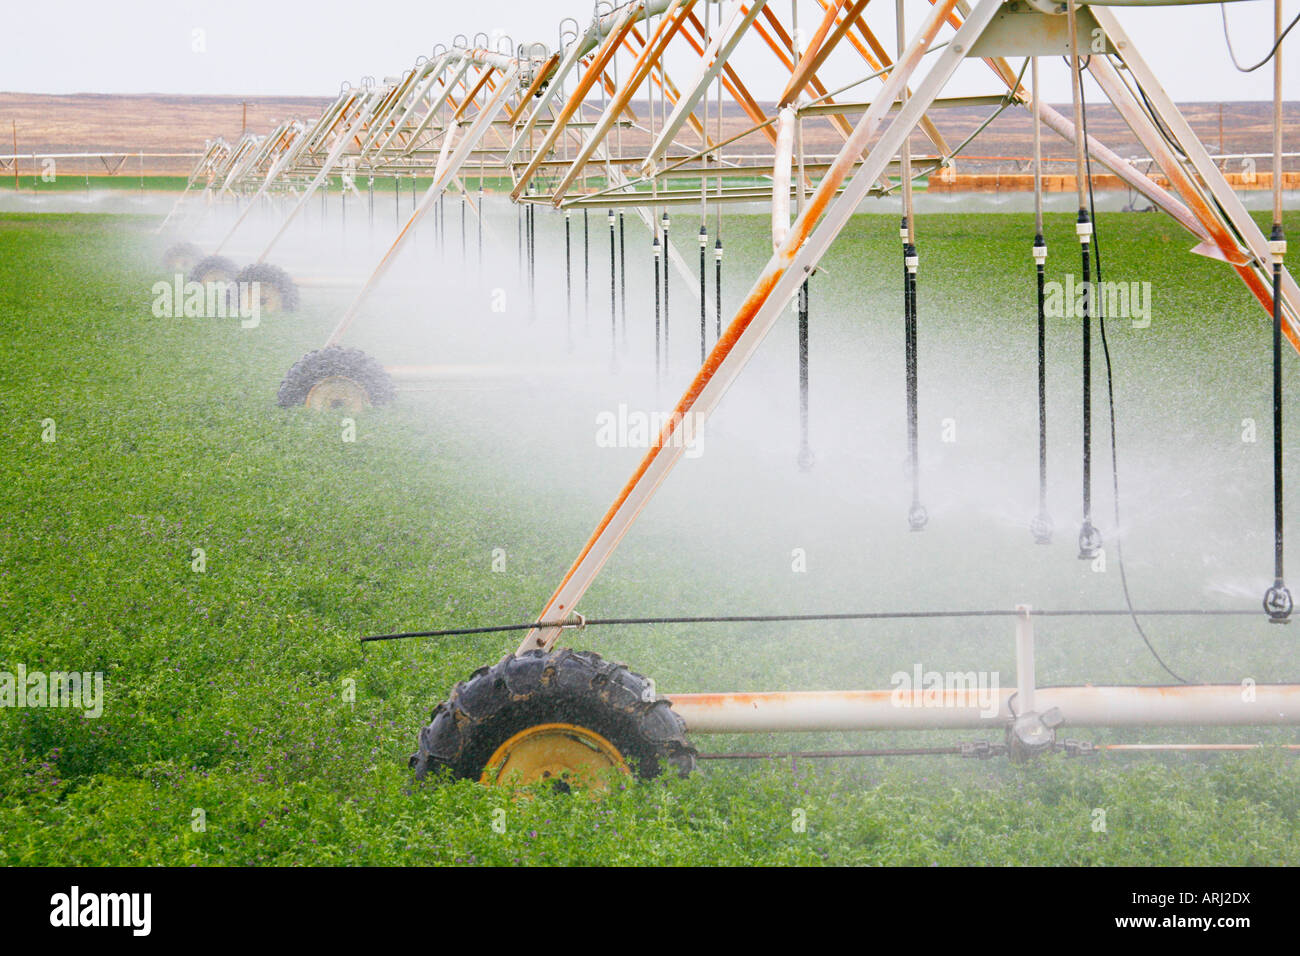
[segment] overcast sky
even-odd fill
[[[372,74],[381,77],[401,71],[440,41],[449,42],[458,33],[504,31],[516,40],[541,40],[554,49],[559,21],[570,14],[588,23],[592,6],[583,0],[429,0],[379,3],[336,0],[69,0],[44,2],[13,3],[0,30],[0,91],[70,93],[74,92],[334,95],[341,80]],[[1180,8],[1119,9],[1119,18],[1176,99],[1184,101],[1258,100],[1271,98],[1271,67],[1244,76],[1233,69],[1226,53],[1218,4]],[[1244,0],[1228,4],[1228,17],[1239,60],[1253,63],[1266,53],[1272,36],[1272,0]],[[766,51],[758,49],[741,62],[758,98],[773,98],[782,79]],[[1287,99],[1300,98],[1300,30],[1298,26],[1283,46],[1288,55]],[[1053,69],[1044,94],[1056,102],[1068,99],[1068,72]],[[799,0],[805,25],[815,23],[818,9],[812,0]],[[890,17],[872,17],[883,40],[893,36]],[[926,5],[909,0],[910,24],[918,23]],[[1300,0],[1284,0],[1287,19],[1300,12]],[[793,0],[773,0],[785,18]],[[877,0],[875,14],[893,9],[889,0]]]

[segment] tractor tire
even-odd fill
[[[167,249],[162,258],[164,269],[169,273],[179,273],[188,275],[196,264],[203,258],[202,250],[192,243],[183,242],[174,245]]]
[[[297,286],[286,271],[276,266],[263,263],[255,263],[247,266],[237,274],[236,281],[242,285],[255,282],[259,284],[259,298],[261,311],[268,314],[297,311],[299,304],[299,294]]]
[[[419,750],[409,760],[418,780],[443,769],[453,777],[493,784],[530,784],[550,779],[557,790],[566,790],[589,769],[600,770],[612,765],[646,780],[658,776],[667,764],[684,777],[695,767],[695,749],[687,742],[685,723],[666,700],[655,698],[651,681],[593,653],[563,649],[506,656],[494,666],[482,668],[454,687],[448,700],[438,705],[419,735]]]
[[[277,404],[283,407],[306,405],[317,410],[344,408],[354,411],[390,403],[396,395],[392,379],[379,362],[359,349],[333,346],[307,353],[286,373],[278,391]]]
[[[233,282],[239,271],[236,265],[226,257],[213,255],[201,258],[192,268],[188,276],[190,281],[204,283],[217,281]]]

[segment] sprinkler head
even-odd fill
[[[1058,708],[1054,707],[1043,713],[1031,712],[1018,716],[1007,730],[1007,750],[1009,758],[1014,762],[1023,763],[1033,758],[1054,750],[1056,746],[1056,729],[1064,724],[1064,718]]]
[[[909,510],[908,517],[909,528],[913,531],[920,531],[924,529],[928,523],[928,512],[920,503],[914,503]]]
[[[1037,544],[1044,545],[1051,543],[1053,530],[1053,521],[1046,511],[1042,511],[1031,520],[1029,527]]]
[[[1278,578],[1268,590],[1263,598],[1263,606],[1269,618],[1270,623],[1281,624],[1287,624],[1293,609],[1293,601],[1291,593],[1282,579]]]
[[[1089,520],[1085,520],[1079,533],[1079,558],[1083,560],[1090,560],[1096,557],[1102,546],[1102,537],[1100,532]]]

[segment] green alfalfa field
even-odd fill
[[[102,671],[103,716],[58,709],[0,708],[0,862],[10,865],[479,864],[1294,864],[1300,861],[1300,761],[1276,746],[1248,753],[1066,759],[1059,753],[1024,766],[951,757],[863,761],[704,762],[690,778],[621,783],[600,799],[540,791],[525,800],[471,782],[415,784],[407,765],[419,726],[456,681],[514,649],[518,633],[361,646],[358,637],[378,631],[532,620],[628,469],[629,457],[566,485],[574,463],[553,452],[544,413],[513,408],[511,395],[449,389],[403,394],[395,405],[356,416],[356,441],[341,441],[338,418],[274,406],[275,387],[286,368],[331,328],[338,305],[307,289],[302,312],[243,331],[236,322],[155,318],[150,309],[158,249],[149,217],[18,215],[0,216],[0,669]],[[1155,216],[1103,214],[1111,270],[1142,267],[1154,280],[1153,335],[1115,327],[1121,455],[1158,461],[1168,439],[1221,467],[1202,482],[1170,474],[1170,535],[1191,554],[1128,543],[1133,588],[1147,605],[1190,600],[1181,583],[1207,561],[1198,533],[1257,576],[1268,573],[1267,440],[1243,447],[1241,420],[1256,416],[1267,435],[1267,326],[1240,284],[1223,265],[1187,256],[1178,228]],[[1045,566],[1021,525],[944,537],[958,520],[933,501],[929,551],[890,525],[792,604],[765,599],[790,573],[782,532],[761,527],[710,562],[683,547],[671,515],[647,516],[640,549],[610,567],[584,609],[593,614],[897,609],[911,574],[941,585],[928,606],[1004,605],[1018,597],[997,580],[1022,574],[1002,552]],[[1014,672],[1007,621],[955,625],[590,629],[571,643],[626,662],[666,691],[880,686],[913,660]],[[1021,306],[1028,279],[1024,216],[922,216],[927,254],[951,264],[921,292],[925,318],[958,312],[943,287],[1000,304],[968,316],[957,347],[966,382],[1029,374],[1030,325],[989,317]],[[816,281],[814,359],[896,297],[895,217],[857,216]],[[1153,634],[1176,667],[1209,680],[1294,680],[1294,631],[1254,620],[1153,627]],[[1103,635],[1082,624],[1055,631],[1039,654],[1044,682],[1165,682],[1125,621]],[[1026,600],[1117,607],[1115,570],[1095,576],[1069,553],[1073,506],[1057,505],[1062,542]],[[697,739],[700,750],[953,742],[981,734]],[[1080,739],[1297,741],[1287,730],[1074,732]],[[761,261],[764,223],[737,218],[730,227],[731,302]],[[1049,242],[1071,251],[1069,216],[1051,216]],[[802,521],[797,500],[771,512],[773,526]],[[1033,426],[1033,393],[1025,390],[1015,421]],[[587,420],[554,424],[561,435],[591,435]],[[729,534],[726,512],[692,532]],[[1075,330],[1061,323],[1051,333],[1064,352]],[[498,543],[510,556],[504,574],[490,569]],[[502,417],[526,419],[504,442]]]

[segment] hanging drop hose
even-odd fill
[[[1115,545],[1116,563],[1119,569],[1122,590],[1128,614],[1140,638],[1157,664],[1177,682],[1185,684],[1190,682],[1171,669],[1156,650],[1140,622],[1129,589],[1120,533],[1120,502],[1117,448],[1117,431],[1112,362],[1106,329],[1103,297],[1098,297],[1098,310],[1099,328],[1106,374],[1107,397],[1109,422],[1113,504],[1113,517],[1116,530]],[[1095,204],[1091,176],[1090,156],[1085,153],[1084,168],[1086,175],[1086,196],[1091,220],[1095,222]],[[1079,114],[1080,124],[1076,127],[1084,143],[1088,140],[1086,105],[1080,81]],[[1093,244],[1095,250],[1098,288],[1102,282],[1102,265],[1100,240],[1094,229]]]
[[[707,328],[706,307],[707,303],[706,286],[706,268],[708,237],[706,226],[702,223],[698,234],[699,246],[699,280],[700,302],[700,360],[703,365],[707,355]]]
[[[916,337],[916,293],[915,278],[919,260],[912,239],[912,231],[908,217],[904,215],[900,226],[903,254],[904,341],[905,363],[905,386],[907,441],[908,448],[907,469],[912,491],[912,499],[908,515],[909,528],[914,531],[923,530],[928,522],[928,513],[920,502],[919,485],[919,448]]]
[[[1082,499],[1083,519],[1079,535],[1079,559],[1093,559],[1101,549],[1102,541],[1100,533],[1091,522],[1091,331],[1092,289],[1090,259],[1093,226],[1087,208],[1080,207],[1076,229],[1081,248],[1083,297],[1081,321],[1082,325],[1082,427],[1083,437],[1082,460]]]
[[[663,364],[666,373],[670,366],[669,337],[669,275],[670,259],[669,234],[670,218],[666,208],[662,217],[663,249]]]
[[[1040,227],[1034,238],[1033,251],[1036,272],[1037,304],[1037,378],[1038,400],[1038,478],[1039,482],[1038,513],[1031,522],[1030,529],[1037,543],[1048,544],[1052,541],[1053,523],[1047,508],[1047,435],[1045,307],[1045,261],[1047,253],[1045,241]]]
[[[1293,599],[1284,579],[1283,439],[1283,414],[1282,407],[1283,389],[1281,363],[1282,353],[1282,280],[1283,258],[1287,247],[1280,217],[1275,221],[1270,237],[1270,252],[1273,259],[1273,327],[1272,350],[1273,424],[1274,548],[1275,580],[1263,598],[1263,605],[1271,623],[1287,624],[1293,609]],[[1281,176],[1275,171],[1275,180],[1280,182]]]
[[[917,272],[919,261],[916,245],[913,241],[905,248],[905,303],[908,313],[906,325],[908,338],[907,381],[909,413],[908,433],[912,494],[912,501],[908,516],[909,528],[914,531],[922,531],[928,523],[928,513],[920,501],[919,484],[920,479],[918,413],[917,288]]]
[[[721,338],[722,330],[722,273],[723,245],[720,233],[714,245],[715,273],[715,342]]]
[[[528,210],[528,271],[530,314],[530,320],[536,317],[535,279],[536,275],[535,255],[536,249],[536,225],[535,218],[536,206],[530,203]]]
[[[619,272],[621,329],[624,347],[626,350],[627,342],[627,312],[626,279],[625,239],[624,220],[624,214],[620,211],[618,215]]]
[[[583,223],[584,231],[583,240],[584,262],[584,329],[585,333],[590,333],[590,269],[589,246],[589,211],[584,208],[583,213]]]
[[[1091,519],[1091,319],[1093,292],[1091,277],[1091,241],[1093,226],[1089,212],[1091,191],[1090,168],[1084,129],[1084,111],[1081,73],[1084,65],[1079,55],[1076,10],[1076,0],[1067,0],[1067,27],[1070,37],[1069,59],[1075,128],[1076,164],[1076,190],[1078,202],[1076,233],[1080,243],[1082,276],[1082,428],[1083,438],[1082,461],[1082,523],[1078,537],[1079,559],[1092,560],[1100,552],[1102,544],[1100,532],[1093,526]]]
[[[652,242],[653,258],[654,296],[655,369],[655,380],[657,385],[660,381],[662,368],[661,347],[661,318],[660,305],[661,299],[659,262],[661,248],[659,236],[656,231]]]
[[[1269,241],[1269,248],[1272,261],[1273,299],[1272,360],[1273,426],[1274,545],[1275,580],[1263,598],[1263,606],[1271,623],[1287,624],[1293,609],[1293,599],[1284,579],[1283,424],[1282,333],[1282,284],[1283,262],[1287,247],[1282,221],[1282,55],[1280,47],[1282,39],[1295,23],[1283,30],[1281,0],[1275,0],[1274,11],[1275,44],[1272,53],[1274,57],[1273,140],[1273,225]]]
[[[811,470],[815,459],[810,446],[809,427],[809,280],[805,279],[800,287],[798,295],[798,348],[799,382],[800,447],[797,459],[798,466],[803,471]]]
[[[1030,530],[1038,544],[1050,544],[1052,537],[1053,523],[1047,508],[1046,351],[1045,328],[1045,263],[1047,251],[1043,230],[1041,123],[1038,111],[1038,58],[1033,56],[1031,77],[1033,117],[1035,234],[1032,248],[1036,274],[1037,302],[1037,375],[1039,423],[1038,444],[1039,496],[1037,516],[1030,522]]]
[[[572,347],[572,297],[571,254],[571,213],[566,209],[564,215],[565,239],[566,317],[566,335],[570,348]]]
[[[617,355],[616,267],[616,245],[615,226],[616,222],[614,210],[610,209],[607,214],[607,220],[609,229],[610,251],[610,318],[611,340],[611,361],[615,362]]]
[[[902,206],[900,237],[903,248],[904,332],[905,340],[905,382],[908,450],[907,469],[912,491],[912,498],[908,514],[908,524],[911,531],[920,532],[928,523],[928,512],[920,502],[919,433],[918,427],[917,312],[916,277],[919,261],[916,245],[916,226],[913,200],[910,137],[904,137],[899,154]],[[897,55],[901,61],[906,46],[903,0],[895,0],[895,15]],[[899,95],[904,108],[909,98],[909,92],[905,84]]]

